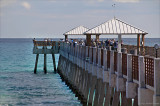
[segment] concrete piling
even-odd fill
[[[132,72],[132,56],[133,55],[129,54],[127,56],[127,76],[126,89],[126,97],[129,98],[133,98],[133,99],[137,96],[136,87],[137,89],[137,84],[133,82],[133,80],[132,75],[133,77]]]
[[[110,87],[116,87],[116,76],[114,70],[114,52],[112,50],[110,53],[110,63],[109,76],[109,83]]]
[[[122,60],[122,53],[118,53],[117,57],[119,61],[116,62],[118,62],[117,67],[117,80],[116,81],[117,85],[116,88],[117,86],[116,90],[119,91],[125,91],[125,85],[123,76],[122,71],[122,61],[119,60]]]
[[[138,104],[139,106],[143,106],[147,104],[150,106],[153,106],[153,92],[150,90],[146,88],[145,79],[145,67],[144,58],[145,57],[141,56],[139,58],[139,67],[140,65],[139,70],[139,81],[138,96]]]
[[[153,105],[155,106],[160,105],[160,58],[158,59],[154,59],[154,64],[155,62],[154,67],[154,90],[153,101]]]

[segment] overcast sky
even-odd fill
[[[71,29],[80,25],[83,25],[89,28],[92,28],[102,23],[111,19],[115,16],[119,19],[130,24],[139,28],[149,33],[146,37],[156,38],[160,38],[160,0],[0,0],[0,38],[36,38],[40,37],[44,38],[48,37],[49,38],[58,38],[63,37],[63,33]],[[115,8],[111,5],[116,4]],[[129,37],[134,37],[132,36],[126,36]]]

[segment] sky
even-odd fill
[[[149,33],[145,36],[148,38],[160,38],[160,0],[0,0],[0,38],[64,38],[63,33],[67,32],[75,27],[82,25],[89,28],[92,28],[113,18],[114,16],[119,19],[141,29]],[[129,35],[127,36],[123,36],[128,38],[137,37],[135,36]],[[111,6],[115,3],[115,7]],[[112,35],[106,37],[113,37]],[[77,36],[80,37],[82,36]],[[107,36],[102,36],[105,37]]]

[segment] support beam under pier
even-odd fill
[[[53,63],[54,69],[55,74],[57,72],[56,67],[55,56],[56,55],[52,54]]]
[[[38,73],[37,72],[37,67],[39,54],[36,55],[36,61],[35,63],[34,74]]]
[[[47,69],[46,64],[47,66],[46,59],[47,61],[46,57],[46,54],[44,54],[44,73],[46,74],[47,73]]]

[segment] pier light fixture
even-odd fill
[[[157,50],[159,49],[159,45],[157,44],[155,44],[154,47],[156,51],[156,59],[157,57]]]

